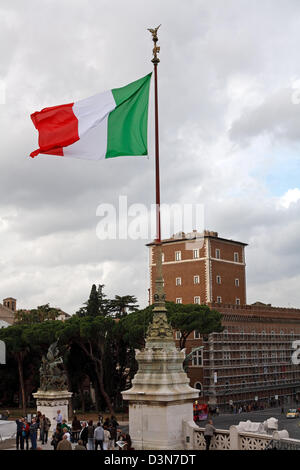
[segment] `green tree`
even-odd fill
[[[51,342],[55,340],[62,322],[58,321],[46,321],[42,323],[17,323],[6,328],[0,329],[0,339],[5,342],[8,355],[13,358],[17,366],[23,413],[26,414],[26,406],[27,400],[25,382],[25,375],[27,375],[29,384],[33,382],[33,377],[37,374],[40,362],[41,355],[46,352]],[[26,369],[25,367],[26,360]]]
[[[206,336],[213,332],[219,332],[223,330],[221,320],[223,315],[205,305],[191,304],[176,304],[173,302],[166,302],[167,316],[169,322],[173,328],[181,333],[180,344],[182,350],[185,346],[187,337],[194,331],[199,331],[200,334]],[[143,309],[129,314],[125,317],[121,319],[124,329],[123,339],[130,345],[135,348],[140,348],[144,347],[146,334],[149,323],[152,321],[153,313],[153,305]]]
[[[115,406],[118,407],[122,404],[122,397],[121,392],[130,386],[131,380],[136,372],[137,370],[137,364],[135,360],[135,350],[127,340],[126,329],[121,321],[116,320],[106,343],[104,362],[104,371],[105,387],[112,398]]]
[[[22,309],[18,310],[15,314],[15,323],[30,324],[43,322],[47,320],[56,320],[62,312],[61,310],[56,308],[50,307],[49,303],[44,305],[39,306],[35,309],[27,310]]]
[[[98,285],[98,289],[94,283],[91,289],[89,299],[85,302],[84,306],[79,309],[76,313],[77,316],[82,317],[90,316],[94,317],[99,316],[105,316],[109,314],[110,308],[110,301],[105,297],[107,297],[103,290],[105,285]]]
[[[198,331],[203,336],[207,336],[213,332],[219,332],[223,331],[221,320],[222,320],[222,316],[218,311],[211,309],[206,305],[192,304],[176,304],[172,302],[167,302],[166,305],[168,311],[167,315],[169,321],[173,328],[181,333],[179,343],[181,349],[185,348],[187,337],[194,331]]]
[[[75,343],[79,346],[93,364],[100,392],[104,399],[107,406],[112,414],[113,412],[113,407],[109,396],[105,389],[104,382],[104,371],[105,349],[106,343],[110,335],[114,325],[114,320],[108,317],[97,316],[95,317],[90,316],[82,317],[75,316],[64,322],[60,336],[60,342],[63,344],[68,344],[69,346]]]
[[[93,284],[91,291],[90,296],[87,303],[87,316],[91,316],[95,317],[95,316],[99,315],[99,301],[97,289],[95,284]]]
[[[82,412],[85,412],[85,401],[84,390],[83,385],[86,378],[89,377],[91,381],[91,364],[85,353],[83,351],[75,342],[69,346],[65,355],[64,360],[70,379],[71,385],[69,389],[73,392],[79,393],[81,402],[81,406]],[[78,410],[79,406],[76,405]]]
[[[13,325],[0,331],[0,336],[1,340],[5,342],[7,351],[14,359],[16,361],[18,373],[22,404],[23,414],[26,415],[26,398],[25,394],[24,373],[24,360],[29,351],[29,345],[24,337],[24,331],[26,328],[22,325]]]
[[[138,309],[137,301],[136,297],[131,295],[121,296],[116,295],[114,299],[110,301],[110,312],[114,314],[112,315],[116,318],[121,318],[127,315],[129,313],[127,312],[137,311]]]

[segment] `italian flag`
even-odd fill
[[[33,158],[39,154],[45,154],[93,160],[97,160],[122,156],[147,155],[148,151],[147,146],[148,109],[150,83],[152,72],[144,77],[121,88],[116,88],[73,103],[45,108],[30,115],[33,123],[39,133],[39,148],[29,155]]]

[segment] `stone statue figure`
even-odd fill
[[[148,30],[152,35],[154,39],[155,37],[157,42],[157,32],[161,25],[157,26],[159,27],[153,28],[148,28]]]
[[[57,342],[50,344],[46,357],[43,355],[40,370],[40,390],[45,391],[53,390],[55,391],[59,390],[60,391],[68,389],[67,377],[64,369],[63,362],[63,358],[59,354],[59,350],[57,346]]]

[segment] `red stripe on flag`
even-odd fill
[[[73,112],[73,103],[61,105],[42,109],[40,112],[34,112],[31,116],[33,123],[39,133],[39,144],[40,148],[31,153],[30,156],[34,157],[40,153],[50,153],[56,155],[63,155],[62,147],[65,147],[79,140],[78,129],[78,121]],[[61,153],[53,153],[58,151]],[[59,147],[62,150],[58,150]]]
[[[63,147],[55,147],[57,148],[50,149],[46,151],[42,151],[39,149],[31,153],[30,156],[33,158],[39,154],[43,154],[60,156],[64,156],[63,149]]]

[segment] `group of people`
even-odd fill
[[[74,415],[71,426],[68,425],[66,420],[62,418],[61,410],[57,410],[57,416],[54,418],[56,422],[56,427],[51,439],[51,444],[54,450],[73,450],[72,442],[76,444],[74,450],[114,450],[133,450],[130,435],[125,433],[118,429],[119,425],[115,417],[106,418],[104,422],[102,416],[99,414],[97,425],[94,425],[92,420],[82,422]],[[37,416],[32,418],[30,424],[27,418],[16,419],[17,428],[16,437],[16,450],[30,449],[34,450],[43,448],[38,447],[38,428],[40,431],[40,440],[42,445],[47,444],[49,431],[51,427],[51,422],[49,418],[39,412]]]
[[[40,439],[43,445],[47,443],[48,437],[48,433],[51,426],[50,419],[38,412],[38,415],[29,422],[26,416],[16,420],[17,429],[16,434],[16,450],[25,450],[23,449],[29,450],[29,441],[31,445],[30,449],[36,450],[37,446],[37,441],[38,429],[40,429]]]

